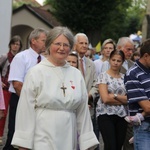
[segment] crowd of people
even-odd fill
[[[148,39],[141,44],[140,49],[136,49],[134,42],[128,37],[120,37],[116,43],[113,39],[107,39],[103,42],[101,50],[97,57],[94,56],[94,50],[89,49],[89,41],[88,36],[84,33],[77,33],[75,36],[70,29],[66,27],[62,27],[58,26],[48,31],[42,28],[37,28],[32,31],[29,36],[29,41],[30,45],[28,49],[22,51],[22,42],[20,36],[13,36],[9,43],[9,49],[8,53],[0,56],[0,67],[1,71],[0,82],[0,144],[3,145],[3,150],[26,150],[30,149],[35,150],[39,150],[43,149],[48,150],[99,150],[99,137],[102,137],[104,145],[104,150],[148,150],[150,145],[150,135],[149,131],[150,125],[150,90],[149,85],[150,79],[150,39]],[[8,117],[8,130],[6,143],[3,143],[3,134],[7,115]]]

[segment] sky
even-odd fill
[[[45,0],[35,0],[42,5],[44,1]]]

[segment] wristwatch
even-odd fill
[[[118,95],[116,94],[114,94],[114,99],[117,100]]]

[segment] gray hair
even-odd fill
[[[51,29],[47,37],[47,39],[45,45],[48,52],[48,50],[53,41],[59,36],[63,34],[68,40],[70,45],[70,48],[71,50],[74,44],[74,37],[71,31],[71,30],[66,27],[56,26],[58,27],[53,27],[55,28]]]
[[[29,38],[29,43],[31,43],[31,40],[34,39],[38,39],[41,33],[43,33],[47,36],[48,33],[45,29],[41,28],[37,28],[35,29],[30,33]]]
[[[134,42],[128,37],[123,37],[119,38],[117,45],[117,49],[120,45],[120,47],[124,47],[127,43],[130,43],[134,45]]]
[[[74,40],[76,44],[78,42],[78,38],[79,36],[83,36],[87,38],[88,44],[89,42],[87,35],[83,33],[78,33],[74,36]]]

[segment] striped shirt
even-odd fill
[[[125,86],[127,93],[128,102],[129,106],[129,115],[133,116],[134,115],[139,112],[142,112],[142,109],[138,103],[139,101],[146,100],[150,100],[150,69],[147,68],[137,60],[135,63],[127,72],[124,79]]]

